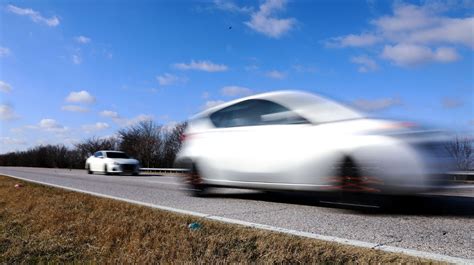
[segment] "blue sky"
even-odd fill
[[[464,133],[474,131],[474,6],[472,1],[328,1],[285,1],[281,0],[241,1],[7,1],[1,0],[0,8],[0,152],[26,149],[37,144],[62,143],[69,145],[88,137],[113,135],[118,129],[144,119],[152,119],[164,125],[172,125],[214,104],[250,94],[283,89],[297,89],[321,94],[354,106],[374,116],[411,120]]]

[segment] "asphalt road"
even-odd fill
[[[186,189],[176,176],[121,176],[89,175],[82,170],[0,167],[0,174],[6,174],[48,183],[169,207],[240,220],[295,230],[331,236],[423,251],[467,259],[474,260],[474,189],[466,189],[438,194],[429,194],[417,196],[384,198],[393,203],[390,207],[381,208],[341,205],[335,199],[320,195],[302,195],[279,193],[266,193],[254,191],[224,189],[215,191],[207,198],[196,198],[187,196]]]

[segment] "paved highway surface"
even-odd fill
[[[324,196],[307,196],[291,194],[279,194],[240,190],[217,190],[205,198],[195,198],[186,195],[186,189],[176,176],[123,176],[89,175],[82,170],[0,167],[0,174],[7,174],[29,179],[148,203],[207,214],[289,229],[362,241],[435,253],[474,260],[474,189],[470,188],[441,194],[429,194],[417,196],[389,198],[398,201],[392,207],[381,209],[380,208],[339,205]]]

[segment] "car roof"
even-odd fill
[[[317,102],[326,103],[319,105],[324,105],[333,109],[334,113],[338,111],[342,114],[348,116],[348,119],[364,117],[364,115],[355,110],[344,105],[321,96],[311,93],[293,90],[282,90],[280,91],[276,91],[258,94],[230,101],[205,110],[190,118],[191,120],[203,118],[207,117],[213,113],[227,107],[243,101],[254,99],[270,100],[283,105],[291,109],[300,108],[297,112],[312,121],[317,122],[321,117],[321,108],[307,107],[312,104],[304,105],[309,102],[312,103]],[[326,115],[329,116],[333,114],[327,111]],[[341,118],[337,118],[336,120]]]
[[[231,105],[244,101],[252,99],[257,99],[274,100],[279,98],[283,99],[289,95],[297,95],[301,96],[308,95],[313,95],[315,94],[310,94],[306,92],[298,91],[284,90],[276,91],[257,94],[237,99],[229,101],[207,109],[191,117],[193,119],[204,117],[209,115],[219,110]]]

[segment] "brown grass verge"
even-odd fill
[[[0,175],[0,263],[64,262],[132,263],[306,263],[429,263],[430,261],[408,256],[343,245],[217,222],[203,219],[135,205],[127,203],[20,181]],[[193,231],[189,230],[187,226],[192,222],[199,222],[203,228]],[[19,182],[24,186],[18,189],[13,186]]]

